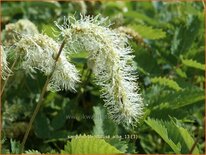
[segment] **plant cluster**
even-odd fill
[[[204,54],[204,2],[102,2],[81,1],[75,2],[2,2],[1,65],[1,73],[2,83],[1,90],[2,112],[2,153],[14,153],[39,154],[43,153],[68,154],[83,154],[142,153],[153,153],[200,154],[204,153],[204,102],[205,98],[204,91],[204,73],[205,69]]]

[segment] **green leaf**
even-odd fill
[[[104,134],[103,127],[103,123],[105,114],[103,114],[102,109],[101,111],[100,107],[93,107],[94,113],[93,119],[95,126],[94,124],[93,131],[94,135],[96,135],[103,136]]]
[[[193,43],[198,35],[200,29],[201,23],[201,22],[198,16],[188,16],[186,23],[179,23],[180,26],[175,30],[173,40],[171,43],[171,50],[172,54],[179,55],[186,52],[190,49],[193,44]]]
[[[107,135],[111,136],[114,136],[118,134],[118,128],[116,124],[108,117],[105,107],[101,106],[103,105],[99,105],[93,108],[94,112],[93,119],[94,123],[93,132],[94,135],[104,136],[102,135],[109,136]]]
[[[24,152],[27,154],[41,154],[39,151],[35,150],[28,150]]]
[[[137,66],[138,72],[142,73],[140,74],[151,75],[156,75],[160,74],[161,70],[160,72],[160,67],[157,62],[157,59],[155,57],[153,52],[146,51],[145,49],[139,49],[138,47],[137,52],[135,52],[135,61],[137,62]],[[148,65],[148,61],[150,61],[150,65]]]
[[[68,137],[69,133],[67,130],[60,130],[56,131],[52,131],[50,134],[49,141],[55,141],[61,139],[66,139]]]
[[[183,89],[177,92],[175,91],[170,91],[161,87],[157,85],[153,85],[144,92],[144,95],[145,101],[148,105],[150,109],[152,109],[158,107],[160,108],[161,104],[165,104],[164,108],[165,107],[167,107],[171,109],[176,109],[189,105],[194,104],[197,102],[202,101],[205,99],[204,90],[196,87],[195,86]]]
[[[72,147],[71,149],[72,145],[71,147],[71,142],[66,142],[68,143],[64,146],[64,150],[61,150],[61,154],[72,154]]]
[[[58,29],[52,25],[48,25],[50,24],[46,25],[44,24],[43,26],[42,24],[42,29],[43,33],[49,36],[50,37],[55,38],[55,35],[60,35],[60,33]]]
[[[195,86],[191,87],[185,88],[179,91],[170,91],[158,85],[152,85],[151,87],[147,89],[144,93],[145,104],[148,104],[148,108],[150,111],[150,117],[155,118],[166,120],[168,120],[170,115],[171,116],[181,119],[179,118],[184,118],[191,115],[192,114],[197,111],[201,109],[200,108],[204,107],[204,98],[205,100],[204,90],[196,87]]]
[[[160,107],[162,108],[156,108],[150,111],[149,117],[150,116],[152,118],[164,120],[170,120],[170,116],[173,117],[177,118],[178,119],[187,119],[187,118],[192,116],[195,112],[200,111],[202,110],[200,109],[204,109],[204,104],[203,104],[199,102],[191,105],[189,105],[176,109],[172,109],[171,107],[166,107],[170,104],[166,104],[165,103],[165,107],[161,107],[164,106],[164,104],[160,104]]]
[[[178,75],[183,78],[187,78],[187,76],[185,72],[183,71],[182,70],[182,69],[176,67],[175,70]]]
[[[119,150],[123,152],[127,152],[126,151],[128,147],[126,142],[121,140],[120,138],[113,137],[117,135],[118,135],[117,128],[114,123],[109,119],[103,106],[95,106],[94,108],[93,106],[94,113],[93,118],[94,124],[93,131],[93,135],[98,136],[109,136],[113,138],[107,138],[106,141],[107,142],[113,146],[114,146]]]
[[[158,85],[153,85],[145,91],[143,95],[144,95],[145,104],[149,105],[147,107],[150,112],[149,117],[154,118],[165,120],[170,120],[169,116],[176,117],[174,118],[182,119],[187,117],[202,109],[204,109],[204,98],[205,100],[204,90],[196,87],[194,86],[186,88],[183,89],[177,92],[178,91],[170,91],[165,88]]]
[[[191,149],[193,144],[194,144],[194,140],[193,139],[187,130],[182,127],[178,125],[173,121],[169,121],[165,122],[159,120],[151,119],[149,117],[149,119],[145,121],[155,132],[159,134],[162,139],[170,146],[175,153],[189,153],[190,149]],[[195,154],[199,154],[199,151],[197,147],[194,148],[196,149],[192,152]]]
[[[176,92],[170,92],[166,95],[164,97],[160,97],[161,100],[159,100],[161,104],[162,103],[169,103],[168,106],[169,107],[173,109],[177,109],[185,106],[193,104],[199,101],[201,101],[205,99],[204,90],[197,88],[193,87],[191,88],[183,89],[183,90]]]
[[[166,37],[166,33],[161,29],[153,28],[151,26],[141,25],[130,25],[129,27],[133,29],[144,38],[146,39],[150,39],[154,40],[161,39]]]
[[[106,140],[101,139],[91,136],[77,136],[70,140],[72,141],[67,143],[63,151],[60,152],[63,154],[117,154],[124,153],[118,150],[114,147],[106,142],[104,141]]]
[[[152,19],[154,18],[149,18],[151,17],[147,16],[144,14],[133,11],[129,11],[123,14],[123,15],[127,17],[129,17],[133,19],[136,18],[134,19],[140,20],[149,24],[153,25],[157,25],[159,23],[156,21]]]
[[[63,110],[60,110],[58,114],[54,117],[51,123],[52,128],[55,130],[62,128],[64,125],[65,124],[67,115],[65,109],[61,109]]]
[[[184,58],[181,59],[183,64],[189,67],[196,68],[196,69],[205,70],[205,65],[200,63],[195,60],[189,59],[182,59]]]
[[[11,147],[11,153],[15,154],[19,154],[20,152],[20,142],[19,142],[15,140],[10,139]]]
[[[51,130],[50,129],[50,124],[49,120],[44,113],[39,113],[36,118],[35,121],[34,128],[35,126],[35,132],[38,137],[41,138],[45,139],[50,137]]]
[[[1,9],[3,17],[11,17],[17,14],[19,14],[23,13],[23,8],[20,6],[11,6],[7,7],[2,7],[2,11]]]
[[[160,83],[158,84],[163,85],[173,89],[177,91],[181,90],[182,88],[173,80],[169,79],[165,77],[155,77],[150,80],[154,83]]]
[[[177,144],[174,143],[170,138],[168,134],[167,128],[166,127],[162,121],[154,120],[149,118],[149,119],[145,121],[147,124],[148,125],[160,135],[161,138],[162,136],[162,138],[172,149],[175,153],[180,153],[181,149],[181,145]]]
[[[177,104],[173,107],[173,109],[177,109],[182,107],[196,103],[199,101],[203,101],[205,98],[205,96],[203,94],[204,91],[200,91],[200,93],[199,95],[196,91],[193,95],[192,93],[191,96],[186,97],[186,95],[183,97],[178,101],[176,99],[177,103],[176,101]]]
[[[107,142],[122,152],[125,152],[123,153],[127,152],[128,146],[128,142],[121,140],[123,139],[117,138],[109,138],[104,140],[106,140],[106,142]],[[131,153],[133,152],[129,152],[127,153]]]
[[[186,146],[187,146],[188,150],[190,150],[195,142],[194,141],[193,139],[187,130],[180,126],[176,124],[175,125],[177,129],[178,129],[181,136],[184,141]],[[195,147],[193,152],[191,153],[195,154],[199,154],[199,151],[197,147]]]
[[[179,144],[175,144],[170,138],[168,134],[167,128],[162,121],[160,121],[152,119],[149,118],[149,119],[145,121],[147,124],[148,125],[159,134],[164,141],[170,146],[175,153],[179,154],[181,150],[181,146]]]

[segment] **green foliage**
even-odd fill
[[[103,136],[104,134],[103,127],[103,123],[105,122],[103,122],[105,115],[106,114],[102,112],[100,108],[101,107],[93,107],[94,111],[94,117],[93,121],[94,119],[94,125],[95,123],[93,130],[94,135],[98,135]]]
[[[155,132],[157,132],[168,145],[172,148],[175,153],[179,154],[181,151],[181,144],[177,143],[179,144],[175,144],[169,137],[174,137],[174,135],[168,135],[167,127],[165,125],[165,123],[161,123],[161,122],[149,119],[146,122],[151,128],[155,130]]]
[[[144,15],[144,14],[133,11],[128,11],[130,12],[124,13],[124,16],[129,17],[132,19],[137,18],[135,19],[141,22],[144,22],[152,25],[156,25],[158,23],[156,21],[146,15]]]
[[[178,109],[188,105],[197,103],[199,101],[203,101],[205,98],[204,94],[204,90],[192,88],[194,89],[192,90],[188,88],[183,90],[178,93],[176,92],[166,96],[166,98],[164,98],[162,102],[166,101],[170,103],[169,107],[170,106],[173,109]],[[170,102],[168,101],[173,100]]]
[[[202,89],[197,88],[193,87],[192,90],[190,87],[188,88],[183,89],[179,91],[165,90],[165,88],[157,85],[152,87],[146,91],[147,97],[145,97],[145,101],[147,102],[149,111],[150,113],[150,117],[164,120],[168,120],[170,115],[171,116],[180,119],[186,118],[191,115],[196,111],[204,110],[204,105],[203,101],[205,100],[204,90]]]
[[[172,121],[166,122],[161,121],[152,119],[149,118],[146,122],[156,133],[160,135],[165,142],[171,147],[174,152],[178,154],[181,153],[190,153],[190,149],[191,149],[194,143],[194,141],[193,139],[187,130]],[[197,147],[196,146],[193,152],[195,154],[199,154],[199,151]]]
[[[49,137],[50,135],[49,121],[48,118],[46,118],[45,114],[41,113],[40,112],[36,119],[35,127],[35,131],[38,137],[40,137],[44,139]]]
[[[44,97],[44,101],[32,127],[25,149],[25,154],[57,154],[61,153],[66,154],[82,154],[99,153],[106,154],[110,153],[168,154],[189,154],[194,144],[193,154],[204,154],[205,136],[204,130],[205,100],[205,57],[204,59],[205,46],[204,7],[202,2],[167,2],[163,1],[143,2],[128,1],[110,2],[97,1],[65,2],[9,2],[3,1],[1,9],[2,13],[1,28],[3,32],[5,25],[16,21],[23,18],[31,20],[38,28],[39,32],[42,32],[51,37],[56,39],[60,32],[53,22],[56,21],[60,23],[64,22],[63,16],[71,15],[78,19],[80,18],[80,13],[87,15],[95,15],[100,14],[104,17],[108,17],[111,22],[111,28],[116,30],[120,27],[129,28],[133,34],[128,33],[129,37],[129,43],[133,50],[135,64],[139,77],[137,81],[141,93],[143,98],[144,108],[144,113],[136,127],[128,128],[114,123],[108,116],[105,107],[103,106],[104,102],[100,97],[100,88],[94,84],[94,78],[87,65],[88,54],[83,49],[79,49],[80,52],[70,54],[70,60],[77,68],[81,76],[81,82],[77,84],[75,92],[66,91],[54,92],[47,92]],[[46,78],[39,72],[32,78],[17,66],[13,69],[13,74],[9,79],[8,84],[5,89],[2,98],[2,154],[19,154],[20,146],[21,141],[39,97],[42,88],[45,82]],[[4,44],[6,34],[1,33],[2,44]],[[12,66],[14,55],[9,60],[9,67]],[[137,138],[124,138],[133,135]],[[84,134],[89,136],[79,136]],[[194,146],[196,139],[198,140]]]
[[[41,154],[39,151],[35,150],[28,150],[24,152],[27,154]]]
[[[11,153],[15,154],[19,154],[20,152],[20,142],[18,142],[14,140],[11,139],[10,141],[11,145]]]
[[[173,89],[177,91],[181,90],[182,88],[173,80],[169,79],[165,77],[155,77],[150,80],[154,83],[159,83],[161,85],[168,86],[168,87]]]
[[[182,59],[182,63],[186,66],[198,69],[203,70],[205,70],[205,65],[200,63],[195,60],[189,59]]]
[[[97,138],[90,136],[77,136],[70,141],[72,142],[69,142],[65,145],[64,150],[61,151],[62,154],[119,154],[124,152],[121,152],[114,147],[107,143],[102,139]]]
[[[104,140],[107,142],[118,149],[119,150],[123,152],[129,152],[128,147],[128,146],[127,142],[122,140],[121,138],[117,136],[118,134],[118,130],[117,125],[114,124],[108,117],[104,108],[101,107],[103,106],[95,106],[97,107],[93,107],[94,113],[93,119],[94,123],[93,131],[93,135],[103,137],[109,137]]]
[[[145,25],[130,25],[132,26],[128,26],[130,27],[140,34],[143,38],[147,39],[158,40],[156,39],[161,39],[166,37],[166,33],[160,29],[156,29]]]
[[[188,16],[186,20],[186,23],[182,25],[175,30],[175,34],[172,43],[171,51],[173,54],[177,54],[178,55],[187,52],[192,45],[192,43],[196,38],[198,35],[200,28],[201,24],[200,20],[198,16]]]

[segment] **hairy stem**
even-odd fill
[[[2,87],[1,92],[1,98],[2,96],[2,95],[7,84],[10,77],[11,76],[7,76],[7,77]],[[10,69],[12,72],[18,60],[18,56],[14,61]]]
[[[57,55],[55,59],[55,64],[52,71],[50,75],[48,76],[47,77],[46,81],[41,92],[41,94],[39,98],[38,102],[34,111],[31,118],[27,129],[23,138],[23,141],[22,141],[20,153],[22,153],[24,151],[24,147],[28,137],[30,131],[33,123],[37,114],[38,113],[42,103],[43,103],[44,96],[47,90],[47,87],[52,76],[54,72],[56,67],[56,62],[58,61],[58,57],[59,58],[64,46],[66,41],[64,40],[61,45]]]

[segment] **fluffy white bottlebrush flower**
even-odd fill
[[[14,23],[10,23],[5,26],[5,30],[2,32],[5,33],[5,39],[4,37],[5,43],[3,43],[7,46],[11,46],[16,42],[21,39],[22,35],[28,35],[33,36],[31,35],[37,34],[39,33],[37,28],[32,22],[27,19],[22,19],[18,20],[18,21]]]
[[[10,76],[11,72],[12,73],[8,66],[7,57],[7,50],[6,52],[1,44],[0,47],[1,57],[0,55],[1,59],[1,76],[4,81],[8,76]]]
[[[44,73],[44,75],[48,76],[53,72],[50,82],[48,86],[48,89],[53,91],[66,90],[74,90],[75,83],[79,80],[78,73],[74,65],[73,65],[67,61],[64,51],[62,51],[62,52],[58,60],[57,60],[54,72],[53,71],[55,63],[55,58],[57,57],[60,46],[60,45],[51,38],[45,35],[41,34],[36,34],[32,36],[24,36],[20,41],[15,44],[15,48],[14,50],[16,54],[16,57],[20,57],[21,61],[22,68],[26,70],[27,73],[31,74],[36,72],[36,70],[39,70]]]
[[[59,59],[60,59],[57,63],[56,67],[51,80],[50,81],[49,86],[50,90],[52,90],[57,91],[62,89],[63,87],[66,90],[75,90],[75,84],[80,81],[79,78],[78,72],[75,67],[75,66],[68,62],[68,61],[64,53],[62,53]]]
[[[71,50],[77,51],[79,47],[84,47],[89,54],[88,65],[92,70],[96,78],[96,83],[102,87],[102,93],[101,97],[104,99],[105,103],[104,105],[107,107],[109,116],[118,124],[122,123],[123,125],[130,126],[130,125],[135,126],[139,119],[143,113],[143,107],[142,98],[138,91],[137,76],[135,72],[135,68],[133,59],[132,50],[129,46],[127,37],[118,32],[119,31],[112,30],[104,23],[108,23],[107,18],[102,18],[98,16],[93,18],[88,16],[84,17],[82,16],[80,20],[75,20],[74,18],[70,18],[64,26],[57,25],[61,31],[63,36],[69,39],[67,46]]]

